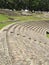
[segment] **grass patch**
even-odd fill
[[[1,29],[5,26],[11,24],[13,22],[3,22],[5,23],[0,23],[0,29]]]
[[[49,18],[45,18],[44,19],[43,14],[34,14],[31,16],[17,16],[13,18],[20,20],[21,21],[38,21],[45,20],[49,20]]]
[[[15,19],[17,19],[21,21],[33,21],[40,20],[40,18],[31,16],[16,16]]]
[[[5,26],[11,24],[13,22],[8,22],[10,16],[2,14],[0,14],[0,29],[1,29]]]
[[[45,20],[49,20],[49,18],[45,18],[44,19],[43,14],[37,14],[33,13],[32,16],[23,16],[21,15],[17,16],[19,15],[15,16],[10,16],[2,14],[0,14],[0,29],[1,29],[5,26],[12,23],[13,22],[5,22],[9,20],[9,18],[13,18],[14,19],[22,21],[20,22],[29,21],[38,21]]]
[[[49,38],[49,34],[47,34],[48,39]]]
[[[4,21],[8,20],[8,16],[6,15],[0,14],[0,22],[3,21]]]

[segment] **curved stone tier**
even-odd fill
[[[12,24],[9,26],[3,29],[0,34],[0,65],[49,65],[49,40],[46,36],[46,31],[49,31],[49,24],[48,23],[43,21],[44,22],[27,22],[19,23],[19,22]]]

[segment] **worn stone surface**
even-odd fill
[[[0,65],[49,65],[49,40],[46,36],[46,31],[49,31],[49,24],[47,22],[43,21],[44,22],[30,22],[18,23],[12,24],[6,27],[1,31],[0,32]]]

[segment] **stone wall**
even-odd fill
[[[13,11],[8,9],[0,9],[0,14],[4,14],[14,16],[17,14]]]

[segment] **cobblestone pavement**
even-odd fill
[[[0,33],[0,65],[49,65],[49,40],[46,36],[46,31],[49,31],[49,26],[48,22],[44,21],[42,22],[24,22],[22,23],[18,22],[10,25],[4,28]]]

